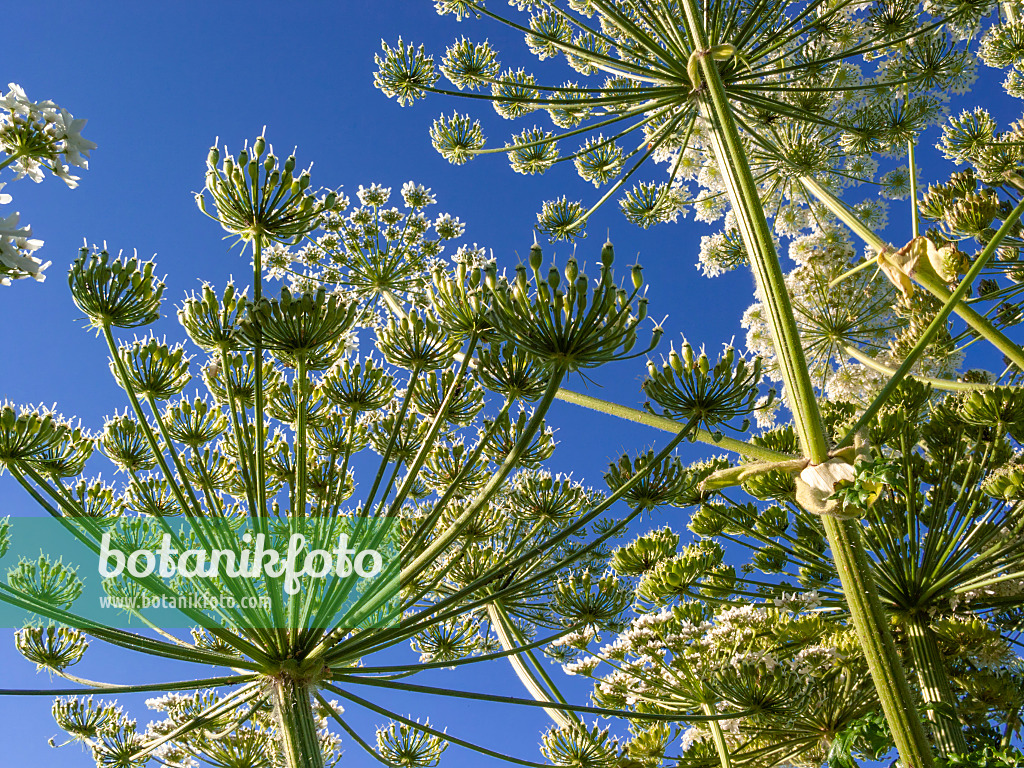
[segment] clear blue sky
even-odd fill
[[[439,113],[468,107],[438,97],[402,109],[372,88],[373,58],[382,37],[392,44],[400,34],[438,53],[459,34],[491,38],[508,64],[535,65],[518,35],[510,37],[494,25],[438,18],[427,0],[376,0],[364,2],[134,2],[9,3],[4,12],[6,66],[2,83],[19,82],[33,100],[50,99],[89,121],[83,135],[99,144],[77,191],[51,178],[39,186],[25,180],[8,186],[16,209],[46,243],[39,255],[52,262],[45,285],[24,281],[0,290],[0,327],[4,327],[0,396],[19,403],[46,402],[94,429],[125,401],[109,375],[104,344],[85,330],[66,288],[66,269],[84,239],[157,258],[160,272],[167,273],[166,314],[157,331],[181,339],[172,306],[204,280],[221,286],[232,273],[244,279],[249,266],[196,208],[191,194],[202,187],[205,156],[215,136],[234,150],[263,129],[280,156],[297,146],[300,166],[312,161],[314,184],[344,188],[352,197],[359,185],[380,182],[396,190],[410,178],[433,188],[439,202],[434,211],[448,211],[468,224],[465,240],[492,248],[500,266],[513,266],[528,250],[540,200],[560,194],[593,200],[593,188],[579,180],[570,166],[541,178],[516,175],[501,157],[488,156],[455,169],[431,148],[426,129]],[[709,282],[695,271],[700,236],[713,228],[689,222],[643,231],[630,226],[612,205],[592,220],[590,238],[578,246],[577,257],[594,264],[608,228],[623,266],[639,257],[650,282],[650,315],[668,316],[666,342],[682,333],[713,350],[735,334],[741,347],[740,314],[751,301],[752,278],[742,271]],[[538,760],[536,735],[545,718],[511,708],[456,705],[417,697],[395,706],[495,748]],[[551,413],[562,445],[553,464],[599,486],[606,461],[662,437],[558,405]],[[0,765],[92,766],[92,759],[72,746],[55,753],[45,743],[56,731],[46,699],[0,698]],[[81,674],[117,681],[175,679],[172,667],[97,647],[88,655]],[[0,687],[28,687],[46,684],[14,650],[8,633],[0,630]],[[644,365],[638,360],[601,373],[602,395],[637,404]],[[466,678],[465,687],[523,695],[505,665]],[[473,105],[493,145],[527,124],[501,122],[487,105]],[[0,478],[0,515],[27,511],[29,502],[9,477]],[[449,767],[492,764],[453,747],[444,758]],[[372,761],[349,743],[345,764],[368,765]],[[140,698],[124,700],[145,725],[149,718]],[[565,244],[545,247],[546,254],[568,254]],[[105,461],[97,457],[90,466],[95,473]]]

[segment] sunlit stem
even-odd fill
[[[866,259],[855,266],[847,270],[829,282],[827,287],[832,288],[852,276],[862,271],[873,267],[877,269],[878,267],[877,263],[870,259]]]
[[[593,410],[674,434],[679,432],[681,424],[669,418],[562,388],[556,395],[557,399]],[[690,435],[693,439],[749,458],[767,461],[784,461],[795,457],[702,429],[693,429]]]
[[[254,415],[255,431],[255,467],[256,471],[255,484],[257,515],[261,517],[267,515],[266,494],[265,445],[265,429],[263,371],[263,347],[261,327],[254,314],[254,356],[256,369],[255,382],[255,411]],[[254,305],[258,305],[262,297],[262,233],[256,230],[253,240],[254,276]]]
[[[880,253],[892,251],[893,247],[860,220],[855,212],[809,177],[801,177],[801,181],[807,190],[868,245]],[[1019,367],[1024,369],[1024,351],[993,326],[991,322],[963,302],[959,301],[953,305],[953,311],[981,336],[990,342]],[[949,301],[951,294],[945,286],[924,271],[918,271],[909,276],[916,282],[944,303]],[[994,236],[983,252],[994,242],[999,243],[1024,212],[1019,204],[1006,219],[1000,229],[1002,236]],[[970,285],[966,276],[960,286]]]
[[[708,724],[711,730],[714,744],[720,762],[721,768],[732,768],[732,763],[728,745],[725,739],[725,736],[718,719],[709,719]],[[710,705],[706,703],[701,705],[704,713],[710,717],[716,714],[712,709]]]
[[[987,390],[991,389],[991,385],[978,383],[963,382],[940,378],[911,375],[910,378],[929,385],[934,389],[945,391],[960,391]],[[840,344],[839,349],[843,354],[853,358],[867,367],[893,378],[898,371],[881,363],[854,345],[848,344]]]
[[[536,701],[548,703],[556,703],[552,694],[529,666],[521,653],[515,653],[507,657],[520,681]],[[495,601],[487,605],[487,614],[504,650],[516,649],[518,645],[511,633],[510,622],[504,611]],[[568,728],[578,724],[578,718],[562,710],[545,708],[545,712],[560,728]]]
[[[310,685],[306,682],[298,680],[288,675],[281,675],[273,680],[272,698],[275,718],[278,725],[279,742],[285,768],[323,768],[324,762],[317,735],[317,725],[312,706]]]
[[[815,465],[828,459],[828,448],[794,315],[774,244],[716,62],[707,54],[699,56],[702,112],[709,121],[709,140],[728,192],[749,257],[757,285],[769,317],[769,324],[796,429],[806,457]],[[827,537],[857,634],[864,653],[903,764],[923,768],[933,768],[932,755],[875,587],[857,524],[823,516]],[[696,0],[683,1],[687,31],[697,52],[711,50],[702,22],[702,14]]]
[[[909,645],[918,682],[932,728],[933,735],[940,754],[944,757],[954,754],[968,754],[967,744],[956,714],[956,698],[952,690],[935,634],[924,616],[916,612],[907,618],[906,627]]]

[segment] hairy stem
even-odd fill
[[[934,740],[942,757],[947,757],[952,754],[967,754],[967,744],[956,713],[956,699],[949,681],[934,632],[928,624],[927,618],[916,612],[907,618],[906,626],[910,650],[913,660],[913,664],[923,699],[927,707],[927,716],[932,726]]]
[[[274,679],[272,696],[277,726],[279,743],[285,768],[324,768],[324,762],[317,735],[316,721],[312,707],[310,685],[285,674]]]

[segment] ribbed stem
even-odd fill
[[[721,768],[732,768],[732,764],[730,752],[719,720],[715,719],[710,719],[708,723],[711,729],[713,741],[718,755]],[[702,709],[706,715],[710,717],[716,714],[709,704],[703,704]]]
[[[934,765],[932,753],[916,710],[916,700],[910,688],[878,597],[876,586],[870,575],[870,566],[862,544],[859,522],[825,515],[821,518],[833,555],[851,617],[880,701],[903,765],[918,768],[929,768]]]
[[[557,399],[586,408],[661,430],[678,434],[682,424],[674,420],[584,394],[561,388],[556,395]],[[795,457],[723,435],[717,436],[704,429],[694,429],[690,435],[692,439],[753,459],[764,461],[784,461]]]
[[[709,121],[711,146],[723,177],[751,263],[760,296],[769,315],[769,324],[794,421],[805,455],[814,465],[828,460],[828,449],[796,322],[774,244],[725,90],[710,48],[696,0],[685,0],[682,5],[685,11],[687,31],[693,41],[701,75],[702,111]],[[823,516],[825,529],[858,637],[869,662],[871,673],[903,763],[914,768],[933,768],[933,759],[901,664],[872,578],[857,524]]]
[[[317,734],[316,722],[312,707],[311,692],[308,683],[300,682],[289,676],[281,676],[273,680],[273,701],[279,741],[285,768],[325,768]]]
[[[927,716],[932,725],[933,736],[942,758],[953,754],[967,754],[967,744],[956,713],[956,699],[949,681],[935,634],[929,625],[926,618],[918,612],[908,617],[906,625],[909,646],[915,671],[923,699],[927,707]]]

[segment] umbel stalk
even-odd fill
[[[711,146],[732,204],[760,294],[769,316],[769,323],[795,427],[805,456],[815,465],[828,460],[828,449],[814,392],[784,278],[752,174],[703,24],[697,0],[684,0],[685,22],[700,72],[700,83],[695,92],[708,123]],[[933,758],[877,592],[862,543],[858,523],[823,516],[824,527],[856,631],[903,764],[917,768],[932,768]]]

